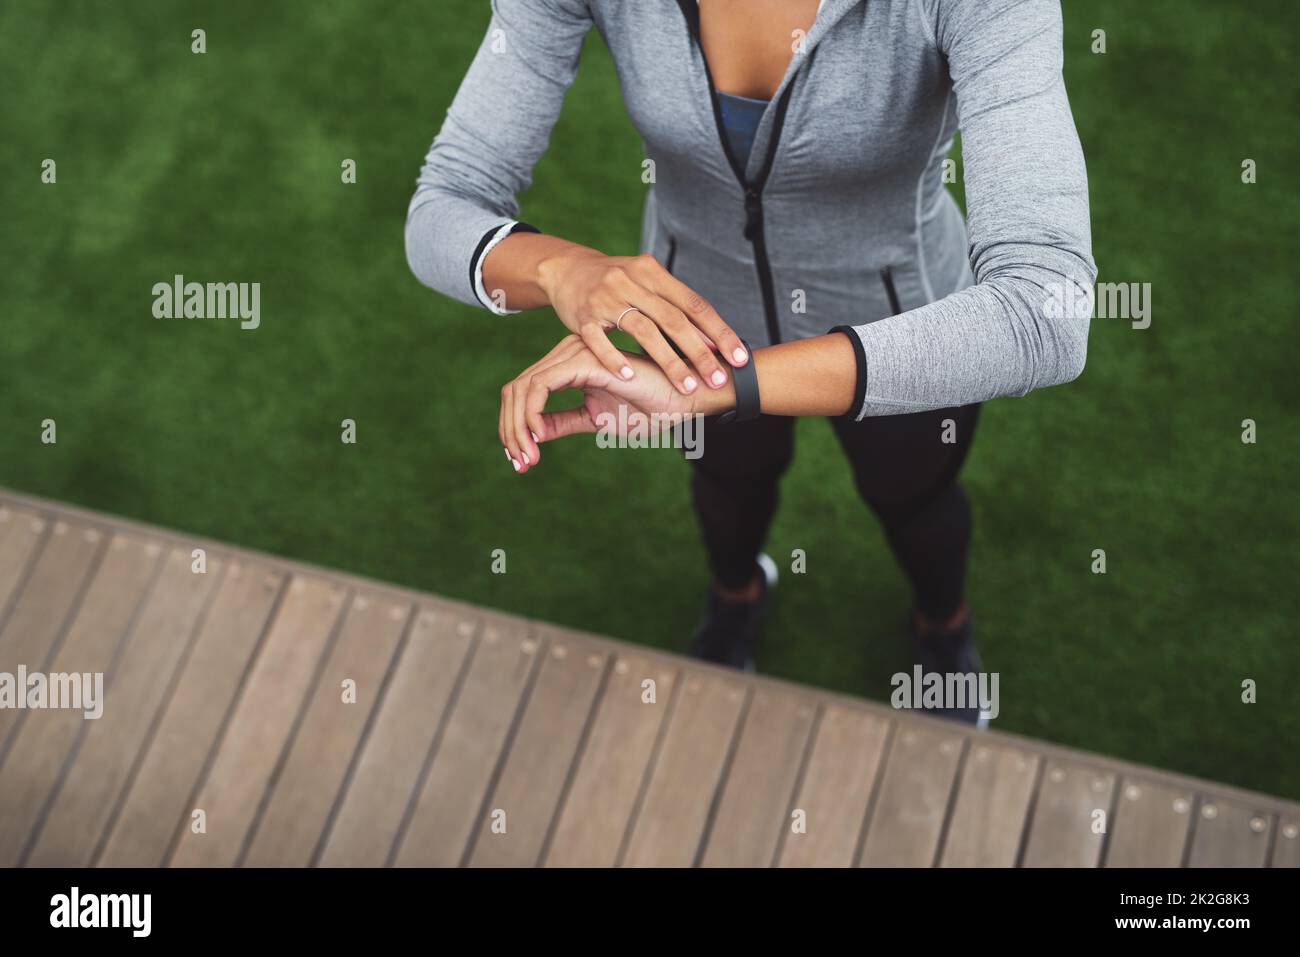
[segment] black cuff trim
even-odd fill
[[[850,409],[845,413],[845,417],[855,420],[860,418],[865,404],[867,387],[867,361],[864,346],[860,337],[852,326],[842,325],[829,330],[831,333],[838,332],[844,333],[848,337],[854,348],[857,368],[857,377],[854,395],[854,402]]]
[[[506,223],[501,223],[489,229],[481,238],[471,258],[469,266],[469,282],[471,290],[478,299],[477,286],[478,267],[488,245]],[[519,222],[510,230],[509,235],[522,232],[540,233],[540,230],[530,224]],[[482,303],[480,298],[481,304],[486,308],[490,308],[488,303]]]

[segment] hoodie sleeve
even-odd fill
[[[512,232],[534,228],[518,221],[517,194],[530,185],[533,167],[545,150],[565,96],[576,75],[583,39],[593,23],[586,0],[492,0],[492,17],[486,35],[450,107],[444,123],[425,158],[409,208],[405,229],[405,248],[410,269],[423,284],[465,303],[481,305],[501,315],[508,311],[493,302],[482,286],[482,262],[492,247]]]
[[[966,404],[1003,396],[1021,396],[1034,389],[1070,381],[1081,374],[1085,361],[1096,271],[1091,249],[1086,168],[1063,81],[1062,19],[1058,0],[918,0],[934,33],[934,41],[948,62],[961,130],[972,270],[975,284],[925,306],[851,329],[860,364],[855,417],[897,414]]]

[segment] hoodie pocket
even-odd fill
[[[664,262],[664,268],[670,275],[674,274],[674,268],[676,260],[677,248],[677,242],[674,236],[668,235],[668,246]]]
[[[903,311],[901,307],[891,266],[886,266],[881,271],[881,277],[888,299],[890,310],[890,315],[898,315]]]

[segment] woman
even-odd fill
[[[573,336],[504,390],[499,429],[510,465],[521,474],[540,464],[540,442],[589,425],[586,416],[604,401],[708,412],[725,408],[757,367],[761,416],[745,386],[740,421],[708,429],[703,456],[693,463],[692,494],[714,578],[694,653],[744,667],[752,661],[768,587],[760,551],[776,507],[779,479],[792,458],[792,415],[830,415],[862,498],[878,517],[915,593],[914,636],[926,672],[963,673],[979,670],[963,588],[971,518],[957,475],[972,440],[980,402],[1074,379],[1083,367],[1095,270],[1090,248],[1086,172],[1062,79],[1062,29],[1058,0],[679,0],[494,0],[492,24],[424,164],[406,223],[408,261],[419,280],[444,293],[502,314],[551,305]],[[644,139],[654,183],[646,200],[641,257],[609,257],[519,222],[515,195],[528,184],[577,68],[582,38],[594,24],[610,47],[629,114]],[[943,163],[960,127],[970,230],[942,182]],[[545,391],[570,385],[588,389],[587,412],[540,417]],[[625,356],[607,338],[613,326],[635,337],[647,359]]]

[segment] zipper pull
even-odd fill
[[[762,214],[761,195],[752,187],[746,187],[745,194],[745,205],[746,221],[744,229],[744,238],[750,241],[754,240],[762,221]]]

